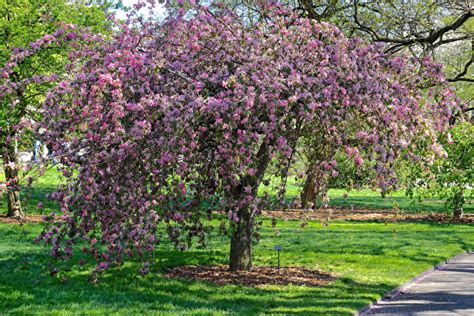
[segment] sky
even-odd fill
[[[163,5],[161,4],[157,4],[157,15],[161,17],[165,15],[165,9]],[[122,0],[123,5],[128,7],[132,7],[134,4],[138,2],[138,0]],[[124,11],[120,10],[119,9],[116,13],[117,17],[124,19],[126,18],[126,14]],[[141,10],[140,12],[144,14],[146,14],[146,10]]]

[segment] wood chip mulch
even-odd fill
[[[44,222],[43,217],[43,215],[27,215],[25,219],[20,220],[15,218],[9,217],[8,217],[4,214],[0,214],[0,223],[15,224],[35,223],[39,223]]]
[[[353,209],[331,208],[329,209],[321,209],[317,210],[309,209],[290,209],[283,211],[278,210],[272,211],[263,211],[262,215],[266,217],[273,217],[286,220],[316,220],[321,221],[340,220],[363,221],[392,222],[420,222],[424,221],[444,223],[450,223],[454,222],[463,223],[474,223],[474,214],[465,214],[461,220],[453,221],[451,215],[443,213],[418,214],[402,213],[395,214],[393,211],[376,209]],[[14,224],[35,223],[39,223],[43,222],[43,215],[27,215],[26,219],[20,220],[8,217],[4,214],[0,214],[0,223]]]
[[[365,221],[390,222],[420,222],[424,221],[444,223],[450,223],[454,221],[451,215],[443,213],[416,214],[402,213],[398,213],[388,210],[366,209],[339,209],[331,208],[329,209],[321,209],[317,210],[307,209],[291,209],[283,211],[264,211],[262,215],[268,217],[273,217],[286,220],[317,220],[321,221],[340,220]],[[463,218],[454,222],[462,223],[474,223],[474,214],[465,214]]]
[[[168,270],[165,276],[169,278],[188,279],[194,280],[207,281],[219,285],[225,285],[230,284],[254,287],[262,285],[302,285],[314,287],[323,286],[336,279],[335,275],[330,273],[298,267],[281,267],[279,271],[277,267],[271,266],[261,266],[253,267],[251,271],[241,271],[233,272],[229,270],[227,266],[181,266]]]

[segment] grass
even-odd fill
[[[205,282],[183,281],[162,278],[161,272],[166,268],[186,264],[227,264],[228,237],[212,234],[209,249],[192,248],[185,252],[177,252],[168,244],[162,244],[155,254],[156,260],[151,273],[144,277],[138,275],[139,263],[129,261],[122,267],[108,271],[94,286],[87,282],[92,264],[77,268],[54,277],[49,276],[47,267],[49,260],[47,250],[31,241],[41,229],[41,225],[28,224],[23,226],[0,224],[0,235],[4,237],[0,243],[0,311],[18,314],[119,314],[124,315],[144,313],[166,315],[184,314],[188,315],[257,314],[322,314],[349,315],[383,294],[443,260],[474,247],[472,226],[465,225],[426,223],[397,223],[385,224],[365,222],[332,222],[325,228],[318,222],[311,222],[302,230],[298,221],[281,221],[276,224],[282,235],[277,236],[269,221],[265,219],[262,231],[264,239],[254,247],[254,265],[276,265],[275,245],[282,245],[281,261],[283,265],[297,265],[334,272],[339,278],[328,286],[315,288],[300,286],[267,286],[259,288],[251,288],[240,286],[216,286]]]

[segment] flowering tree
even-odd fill
[[[427,61],[421,72],[414,73],[412,63],[400,57],[388,58],[380,47],[366,46],[359,41],[346,39],[336,27],[297,16],[277,5],[266,8],[266,20],[250,26],[224,7],[193,6],[187,13],[182,10],[160,23],[142,19],[122,25],[113,39],[80,54],[84,61],[75,68],[70,79],[63,81],[49,93],[45,105],[45,140],[62,159],[64,175],[69,178],[68,185],[52,196],[62,204],[63,221],[48,227],[41,237],[52,244],[53,256],[70,257],[78,240],[86,241],[83,250],[96,258],[98,272],[122,261],[125,256],[138,255],[145,258],[165,236],[161,226],[178,248],[186,249],[194,238],[205,244],[207,228],[203,220],[212,214],[204,204],[227,211],[231,236],[229,265],[231,270],[251,269],[252,264],[252,242],[259,210],[267,206],[265,197],[257,197],[258,187],[270,177],[269,166],[281,179],[280,196],[284,196],[286,178],[300,143],[315,146],[318,141],[335,148],[343,147],[356,162],[362,162],[363,157],[380,161],[379,173],[382,180],[389,173],[384,164],[393,151],[410,149],[421,134],[431,142],[436,142],[434,130],[443,130],[452,99],[448,89],[437,104],[422,96],[412,83],[426,80],[443,81],[439,71]],[[331,154],[311,166],[316,170],[331,170]],[[146,259],[142,272],[147,272],[148,264]]]
[[[325,21],[338,26],[347,37],[360,37],[372,43],[385,43],[384,50],[389,54],[409,53],[414,57],[421,59],[428,54],[445,65],[444,70],[458,96],[462,97],[466,103],[472,102],[472,87],[472,70],[474,49],[473,32],[473,8],[472,3],[428,1],[421,2],[413,1],[346,1],[329,1],[283,0],[280,2],[293,7],[302,15],[320,22]],[[301,201],[303,206],[326,194],[327,182],[332,180],[323,175],[311,173],[309,165],[304,188],[301,193]],[[229,4],[236,13],[247,19],[250,23],[258,21],[260,17],[259,1],[245,0],[221,0]],[[303,160],[311,165],[315,154],[308,153],[309,157],[303,156]],[[461,111],[470,115],[474,108],[466,105]],[[381,192],[383,197],[388,191],[382,187]],[[344,161],[345,166],[350,162]],[[338,165],[338,172],[342,171]],[[401,171],[394,167],[394,171]],[[321,156],[318,150],[317,157]]]

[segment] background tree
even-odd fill
[[[440,137],[443,148],[447,151],[445,156],[437,158],[432,156],[428,156],[428,163],[416,164],[416,167],[411,167],[407,185],[409,196],[422,198],[427,197],[437,197],[446,199],[446,207],[452,211],[454,219],[461,219],[463,216],[463,208],[465,203],[472,199],[474,191],[472,187],[474,180],[474,125],[469,122],[463,122],[451,128],[449,132]]]
[[[89,27],[95,32],[107,30],[108,26],[104,10],[109,6],[86,6],[62,0],[20,0],[14,1],[0,0],[0,58],[1,78],[0,84],[3,89],[0,95],[0,150],[7,183],[7,197],[8,215],[20,218],[25,216],[21,206],[20,195],[19,165],[17,164],[14,143],[15,139],[22,146],[32,146],[31,131],[33,123],[41,120],[40,104],[44,100],[46,90],[51,87],[57,76],[64,74],[64,66],[67,61],[68,46],[62,46],[65,42],[47,34],[54,34],[57,29],[62,27],[61,21]]]

